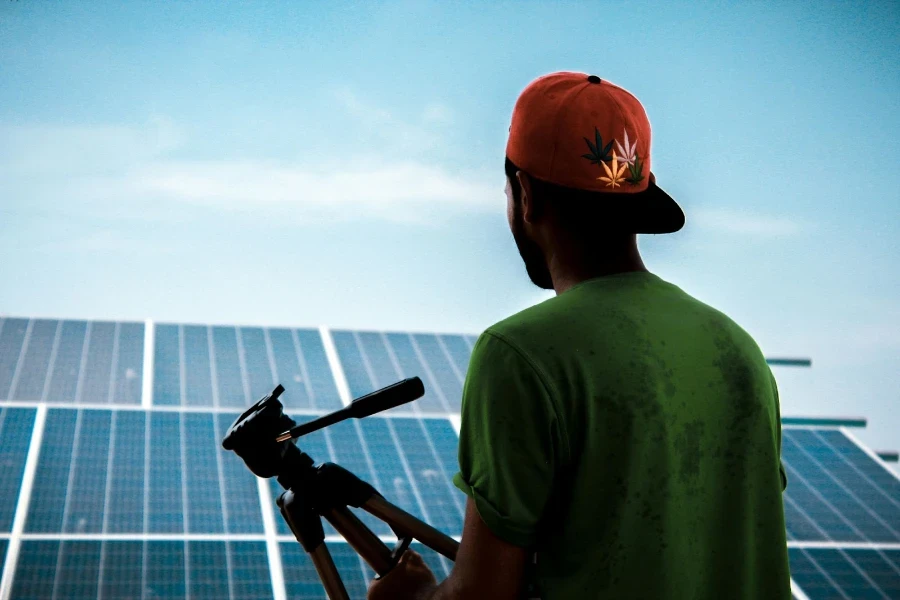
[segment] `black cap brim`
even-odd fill
[[[632,232],[637,233],[666,234],[679,231],[685,225],[685,215],[681,208],[672,197],[655,184],[655,176],[651,173],[647,190],[628,196],[626,204],[616,211]]]

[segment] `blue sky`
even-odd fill
[[[649,269],[730,315],[752,333],[768,356],[809,356],[813,369],[776,369],[785,414],[864,415],[871,421],[859,437],[876,448],[900,447],[900,177],[900,25],[898,3],[605,3],[47,3],[19,0],[0,2],[0,313],[13,315],[301,325],[474,333],[548,295],[530,285],[506,225],[502,162],[511,109],[519,92],[532,78],[556,70],[586,71],[623,86],[642,99],[653,127],[653,165],[659,184],[680,201],[688,217],[685,230],[670,236],[642,236],[639,242]]]

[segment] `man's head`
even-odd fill
[[[629,252],[636,236],[633,232],[622,229],[602,210],[598,193],[559,186],[536,179],[523,171],[507,157],[505,167],[506,174],[507,216],[512,234],[531,281],[543,289],[554,289],[547,259],[579,259],[585,263],[613,262]]]
[[[613,262],[620,256],[636,250],[635,233],[666,233],[680,230],[685,218],[677,204],[655,184],[655,177],[650,171],[650,124],[639,101],[623,88],[582,73],[561,72],[544,76],[529,84],[517,100],[510,129],[506,160],[508,215],[511,229],[532,282],[545,289],[553,288],[551,271],[565,266],[564,261]]]

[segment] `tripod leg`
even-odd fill
[[[328,597],[331,600],[351,600],[324,541],[313,551],[309,555],[314,565]]]
[[[346,507],[334,507],[325,512],[324,516],[354,549],[372,568],[380,576],[385,575],[394,565],[395,561],[391,551],[375,534]]]
[[[348,594],[324,541],[324,533],[320,517],[303,496],[295,494],[292,490],[287,490],[277,499],[277,503],[285,520],[297,539],[309,555],[314,565],[328,597],[331,600],[350,600]]]
[[[459,546],[459,542],[392,504],[379,495],[372,495],[361,507],[368,512],[389,524],[395,530],[409,535],[451,560],[455,561]]]

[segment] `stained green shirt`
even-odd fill
[[[728,317],[653,274],[636,272],[591,279],[488,328],[475,343],[464,387],[459,452],[460,469],[453,482],[472,498],[485,524],[501,539],[538,552],[532,575],[544,600],[611,598],[617,599],[790,598],[788,561],[782,495],[786,482],[780,460],[780,409],[775,381],[755,341]]]

